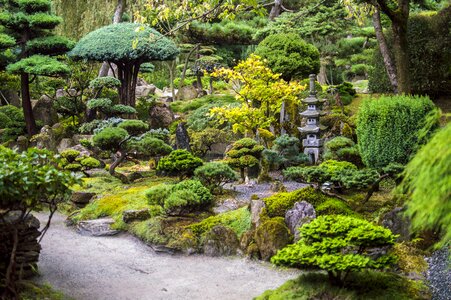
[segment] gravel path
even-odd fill
[[[448,249],[445,246],[445,248],[435,251],[431,257],[427,259],[429,266],[427,273],[427,277],[431,288],[432,294],[432,300],[447,300],[451,299],[451,274]]]
[[[124,233],[113,237],[97,237],[82,236],[64,225],[64,216],[56,215],[49,230],[43,240],[39,268],[41,276],[36,279],[38,283],[48,283],[65,294],[76,299],[91,299],[95,300],[108,299],[188,299],[192,300],[199,299],[251,299],[266,290],[276,288],[287,280],[297,277],[298,272],[291,270],[278,270],[267,264],[236,258],[216,258],[201,256],[173,256],[155,253],[147,246],[134,237]],[[37,215],[41,220],[45,220],[45,215]]]

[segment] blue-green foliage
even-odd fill
[[[142,62],[157,60],[172,60],[179,52],[175,44],[170,40],[148,26],[143,24],[129,23],[119,23],[106,26],[96,30],[83,37],[76,45],[69,55],[75,58],[97,61],[124,62],[128,62],[140,60]]]

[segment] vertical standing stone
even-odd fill
[[[299,114],[305,119],[305,126],[298,128],[300,132],[305,138],[302,140],[305,154],[308,155],[312,163],[316,163],[319,159],[319,156],[323,145],[323,141],[320,137],[321,128],[319,121],[320,116],[325,115],[320,109],[324,100],[320,100],[316,98],[315,81],[316,75],[311,73],[310,78],[310,92],[308,97],[301,101],[307,105],[307,110],[306,110]]]

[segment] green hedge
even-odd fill
[[[437,109],[428,97],[422,97],[396,96],[390,97],[386,96],[375,100],[369,100],[364,102],[361,108],[358,116],[356,133],[357,133],[359,149],[361,154],[362,160],[366,166],[374,168],[379,168],[387,165],[392,162],[404,164],[408,162],[410,156],[418,146],[418,132],[425,124],[426,116]]]

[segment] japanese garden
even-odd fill
[[[247,299],[270,300],[295,299],[451,299],[451,3],[447,0],[169,0],[0,0],[0,299]]]

